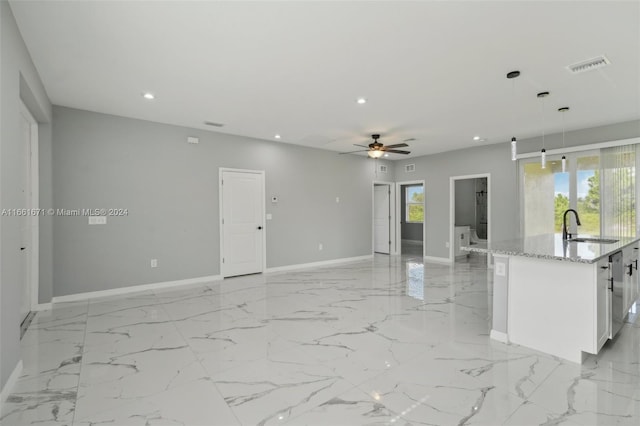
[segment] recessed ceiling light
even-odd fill
[[[481,139],[480,136],[474,136],[473,139],[475,141],[479,141]]]
[[[275,137],[273,138],[277,139],[281,139],[281,135],[279,134],[277,134],[273,136]]]
[[[153,93],[149,92],[144,92],[142,96],[146,99],[148,100],[152,100],[156,98],[155,97]]]
[[[364,104],[368,101],[366,99],[361,97],[362,98],[358,98],[357,101],[358,104]]]

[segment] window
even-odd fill
[[[596,151],[568,154],[566,172],[562,173],[560,156],[549,156],[546,169],[541,169],[539,157],[528,160],[522,164],[523,184],[524,235],[528,236],[549,233],[562,233],[563,215],[566,210],[571,208],[578,211],[582,226],[576,231],[583,235],[599,236],[601,227],[600,212],[600,154]],[[576,233],[574,218],[570,217],[570,232]]]
[[[406,187],[405,195],[406,206],[405,219],[407,223],[424,223],[424,193],[422,185],[411,185]]]
[[[612,237],[631,237],[636,235],[637,226],[636,203],[636,163],[640,161],[636,153],[637,145],[623,145],[596,151],[586,151],[567,154],[567,172],[562,174],[560,156],[549,157],[546,169],[541,169],[539,157],[521,161],[523,229],[524,236],[562,232],[563,214],[567,209],[575,209],[579,214],[581,226],[576,228],[574,218],[570,216],[569,232],[584,235]]]

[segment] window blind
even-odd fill
[[[602,174],[601,178],[602,216],[602,235],[613,237],[636,237],[636,157],[637,145],[625,145],[603,149],[601,153],[601,166]]]

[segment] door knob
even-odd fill
[[[21,247],[20,250],[22,251],[26,249],[26,247]]]
[[[258,226],[257,228],[258,230],[262,230],[262,226]]]

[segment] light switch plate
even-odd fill
[[[266,219],[268,220],[272,220],[272,214],[268,213],[266,215]]]
[[[495,272],[496,276],[506,276],[506,270],[505,265],[504,263],[496,262],[495,265]]]

